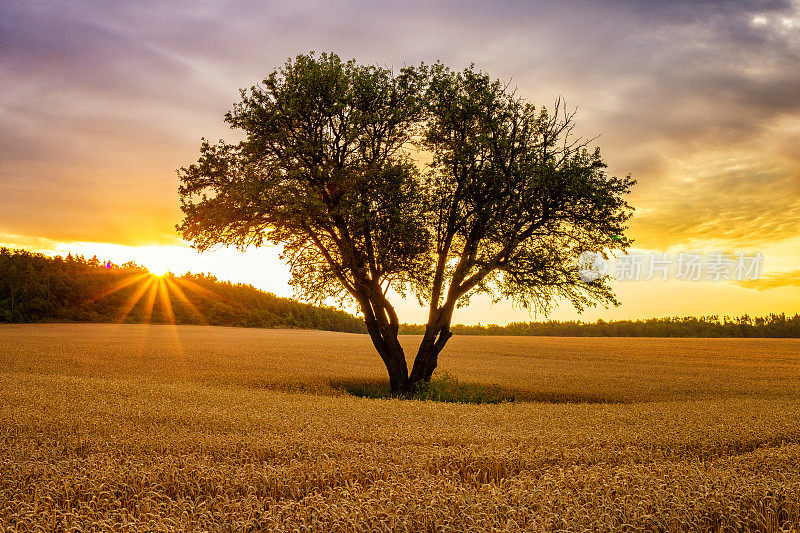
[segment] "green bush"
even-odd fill
[[[495,404],[514,400],[514,396],[505,394],[498,384],[484,385],[462,383],[454,376],[446,371],[438,377],[433,378],[430,382],[418,381],[413,399],[455,403],[484,403]]]
[[[422,381],[418,383],[414,395],[398,397],[401,399],[455,403],[496,404],[515,400],[514,395],[504,392],[498,384],[482,385],[459,382],[457,378],[447,371],[427,382]],[[345,380],[328,382],[332,389],[363,398],[382,399],[394,397],[390,390],[388,382],[381,380],[367,380]]]

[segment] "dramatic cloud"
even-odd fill
[[[800,287],[800,270],[790,271],[768,275],[758,280],[748,280],[739,282],[740,285],[746,288],[760,290],[765,290],[786,287]]]
[[[471,63],[519,88],[517,92],[541,104],[551,104],[559,94],[576,110],[580,135],[597,138],[613,173],[632,174],[640,181],[631,199],[639,211],[630,228],[638,247],[666,250],[678,247],[748,249],[797,237],[800,230],[800,6],[797,2],[696,1],[674,2],[477,2],[308,2],[116,2],[109,1],[7,2],[0,5],[0,235],[15,235],[19,244],[44,239],[61,242],[105,242],[125,245],[176,244],[174,225],[178,220],[175,169],[196,159],[200,136],[233,138],[221,117],[238,96],[237,89],[254,84],[288,57],[311,50],[332,51],[363,62],[394,66],[439,60],[458,68]]]

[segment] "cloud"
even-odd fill
[[[673,163],[657,184],[642,192],[636,205],[644,206],[631,222],[631,231],[639,246],[655,249],[679,246],[693,248],[745,247],[758,250],[763,246],[797,237],[800,226],[800,170],[794,162],[769,153],[760,154],[717,151],[695,155]]]
[[[232,2],[7,2],[0,6],[0,132],[0,227],[13,233],[108,242],[124,232],[126,241],[162,242],[178,219],[175,169],[195,159],[199,137],[231,136],[220,118],[237,96],[237,89],[257,82],[288,57],[309,50],[329,50],[370,63],[395,66],[439,59],[458,68],[474,61],[478,67],[519,87],[519,92],[539,103],[550,103],[559,93],[578,109],[578,130],[587,137],[596,135],[613,172],[632,173],[640,181],[631,200],[641,209],[632,225],[639,245],[653,247],[724,240],[728,245],[755,244],[797,234],[800,128],[800,17],[797,3],[772,1],[600,2],[440,2],[356,2],[340,5],[320,1]]]
[[[746,288],[761,291],[784,287],[800,287],[800,270],[794,270],[762,276],[759,280],[747,280],[736,282],[740,285]]]

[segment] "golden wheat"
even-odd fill
[[[364,336],[331,333],[158,326],[37,325],[0,327],[0,528],[9,530],[220,531],[490,531],[494,530],[733,531],[797,531],[800,526],[800,344],[795,340],[457,338],[442,356],[441,366],[465,381],[497,382],[525,398],[553,400],[486,405],[361,399],[335,393],[336,380],[383,378],[383,369]]]

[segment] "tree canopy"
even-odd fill
[[[307,300],[352,299],[360,308],[373,343],[387,368],[393,393],[409,392],[419,380],[429,380],[448,339],[454,309],[479,292],[546,312],[558,299],[566,299],[581,310],[585,305],[617,303],[605,278],[585,282],[577,274],[577,256],[584,251],[612,252],[630,245],[623,235],[632,210],[624,198],[635,181],[609,175],[598,151],[572,135],[574,124],[561,99],[549,110],[534,105],[472,66],[458,73],[440,63],[393,70],[343,61],[334,54],[311,54],[291,59],[256,86],[241,91],[241,99],[225,117],[227,123],[244,134],[244,140],[236,144],[202,142],[198,162],[180,170],[180,197],[185,218],[177,229],[201,251],[220,244],[244,248],[269,242],[282,245],[297,294]],[[415,296],[429,307],[429,318],[410,374],[398,336],[400,321],[388,298],[389,290]]]

